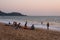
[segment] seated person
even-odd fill
[[[34,27],[34,23],[31,27],[31,31],[32,30],[36,29]]]

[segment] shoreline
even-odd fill
[[[47,30],[47,26],[46,28],[39,28],[35,27],[35,29],[39,29],[40,31],[40,29],[45,30]],[[60,30],[58,31],[59,30],[55,30],[49,29],[49,31],[53,31],[60,32]],[[0,22],[0,25],[2,25],[3,23],[4,27],[6,23]],[[27,26],[28,29],[32,27],[28,26]],[[20,25],[22,26],[23,29],[24,27],[24,25]],[[12,24],[11,23],[11,25],[12,25]]]
[[[60,28],[59,30],[60,26],[59,23],[60,25],[60,23],[50,22],[49,21],[50,25],[49,29],[53,31],[57,31],[60,32]],[[44,22],[43,24],[38,25],[34,25],[36,29],[43,29],[47,30],[47,28],[46,23],[48,22]],[[28,24],[27,25],[29,29],[30,27],[32,26]],[[7,24],[9,23],[0,22],[0,23]],[[20,25],[23,26],[24,26],[24,22],[23,24]],[[12,23],[11,22],[11,24],[12,24]],[[51,24],[52,24],[52,25],[51,26]],[[57,24],[58,24],[58,25],[57,26]]]

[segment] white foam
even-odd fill
[[[38,28],[47,29],[47,26],[43,24],[42,26],[40,23],[32,22],[28,22],[27,26],[30,27],[31,27],[32,24],[34,24],[35,28]],[[16,21],[18,23],[22,23],[20,24],[24,26],[25,22],[26,21],[20,20],[16,20],[6,19],[2,20],[4,19],[0,19],[0,22],[7,23],[11,22],[12,25],[13,21]],[[53,30],[60,31],[60,27],[55,25],[52,25],[48,28],[51,30]]]

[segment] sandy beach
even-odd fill
[[[4,23],[0,23],[0,40],[60,40],[60,32],[54,31],[49,30],[49,31],[43,29],[39,29],[31,30],[21,28],[19,29],[15,29],[11,26],[5,26],[5,24]]]

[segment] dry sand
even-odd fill
[[[0,40],[60,40],[60,32],[54,31],[49,30],[49,31],[42,29],[29,30],[21,28],[19,29],[14,29],[13,27],[9,26],[5,26],[5,24],[1,23],[0,24]]]

